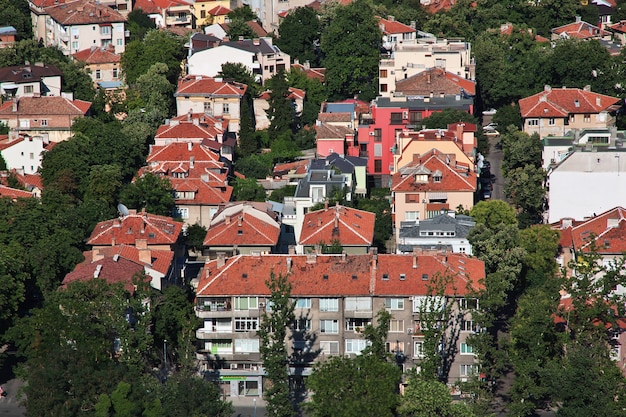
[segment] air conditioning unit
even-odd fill
[[[236,370],[238,368],[238,364],[235,363],[231,363],[230,365],[230,369],[232,370]]]
[[[371,136],[375,136],[375,132],[371,131],[373,132],[369,132],[370,137]]]
[[[404,111],[403,114],[403,119],[408,119],[409,113],[408,111]]]
[[[265,303],[261,302],[259,304],[259,308],[265,308]]]

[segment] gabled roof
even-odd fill
[[[183,224],[175,221],[170,217],[163,216],[146,213],[140,213],[132,212],[126,216],[101,222],[97,224],[87,242],[88,245],[96,246],[107,245],[135,245],[137,240],[146,240],[148,245],[172,245],[176,243],[181,233]]]
[[[367,159],[353,156],[341,156],[334,151],[323,159],[315,159],[311,160],[309,169],[314,170],[324,170],[330,167],[338,169],[343,174],[354,174],[356,166],[367,167]]]
[[[241,202],[228,205],[216,213],[211,221],[204,242],[204,246],[274,246],[278,243],[280,232],[280,226],[271,210],[271,206],[264,203],[262,208],[256,203]]]
[[[402,168],[392,176],[392,191],[397,192],[422,192],[426,191],[433,192],[461,191],[474,192],[476,189],[476,174],[467,167],[456,164],[448,163],[449,156],[442,154],[436,149],[433,149]],[[428,174],[428,181],[424,182],[418,182],[415,176],[418,175]],[[437,172],[441,174],[441,178],[439,182],[434,182],[431,175]]]
[[[247,26],[256,34],[258,38],[268,37],[268,33],[256,20],[246,21]],[[226,33],[229,31],[230,27],[228,23],[223,23],[219,25],[221,26],[221,27]],[[249,43],[252,40],[248,40]]]
[[[436,95],[443,93],[447,95],[455,95],[464,93],[472,96],[476,94],[476,89],[475,82],[449,72],[442,68],[430,68],[417,74],[405,79],[400,80],[396,82],[396,92],[401,92],[405,95],[429,96],[432,92]]]
[[[303,175],[307,172],[310,162],[310,161],[305,159],[293,162],[278,164],[274,166],[273,173],[274,176],[295,175]]]
[[[136,0],[133,3],[134,5],[133,9],[140,9],[146,13],[151,14],[155,13],[159,13],[163,10],[169,9],[173,7],[185,6],[192,7],[191,3],[183,0]]]
[[[12,200],[16,200],[19,198],[34,198],[34,194],[30,192],[9,187],[4,185],[0,185],[0,198],[11,198]]]
[[[338,205],[334,207],[327,207],[321,210],[307,213],[304,218],[299,244],[311,246],[323,242],[329,245],[336,240],[340,242],[342,246],[371,246],[373,241],[375,218],[375,213],[364,211]]]
[[[572,225],[561,230],[561,245],[565,247],[570,247],[577,251],[591,251],[593,245],[595,245],[595,250],[600,254],[620,254],[626,251],[626,210],[622,207],[616,207],[589,219],[579,222],[573,222]]]
[[[219,135],[223,134],[223,130],[219,130],[212,126],[203,126],[193,122],[181,121],[178,123],[166,125],[161,125],[158,129],[155,135],[155,138],[170,138],[174,139],[195,138],[207,138],[214,139]]]
[[[174,96],[201,95],[208,96],[241,97],[246,93],[247,85],[235,82],[225,82],[215,78],[201,75],[189,75],[179,80],[177,90]]]
[[[208,175],[205,177],[173,178],[168,178],[174,190],[179,191],[186,191],[194,193],[194,198],[191,200],[184,197],[174,199],[177,205],[205,205],[216,206],[227,203],[232,198],[233,187],[226,184],[226,174],[224,173],[222,178],[217,180]]]
[[[23,174],[19,172],[15,169],[8,171],[0,171],[0,184],[8,187],[8,179],[10,175],[17,180],[23,188],[25,188],[27,192],[32,193],[36,189],[43,190],[43,187],[41,177],[39,174]]]
[[[224,42],[220,45],[242,50],[254,54],[260,54],[264,55],[271,54],[275,54],[278,52],[264,37],[259,39],[247,39],[234,41]]]
[[[332,125],[328,123],[321,122],[320,124],[315,127],[316,133],[316,139],[344,139],[348,135],[355,135],[354,129],[348,127]]]
[[[113,257],[117,256],[148,267],[164,275],[169,271],[174,259],[174,252],[170,250],[141,249],[135,246],[127,245],[116,245],[85,252],[85,259],[96,259],[102,257]],[[147,252],[148,256],[144,257],[142,252]]]
[[[37,64],[33,65],[12,66],[0,68],[0,82],[26,83],[39,82],[45,77],[57,76],[61,77],[62,73],[56,66],[44,64]]]
[[[46,8],[45,10],[52,19],[63,25],[79,25],[109,23],[123,22],[127,21],[120,13],[98,2],[87,0],[78,0]]]
[[[303,65],[299,63],[294,63],[291,65],[291,69],[296,68],[304,72],[307,77],[311,79],[315,79],[321,82],[324,82],[325,76],[326,68],[311,68],[307,65]]]
[[[397,255],[386,254],[380,255],[276,255],[246,256],[240,255],[227,259],[224,265],[218,267],[219,260],[208,261],[200,278],[196,293],[197,297],[250,295],[265,296],[270,295],[266,282],[272,272],[276,275],[287,275],[292,286],[291,295],[297,297],[311,296],[324,297],[370,296],[404,296],[431,295],[432,278],[436,276],[452,276],[452,282],[444,291],[447,296],[463,296],[481,288],[480,280],[485,278],[484,265],[482,261],[459,254]]]
[[[230,9],[221,5],[218,6],[208,11],[208,14],[212,16],[225,16],[232,11]]]
[[[583,89],[573,88],[553,88],[546,86],[543,91],[529,97],[524,98],[519,101],[520,111],[523,118],[534,117],[538,118],[555,117],[566,117],[570,114],[574,114],[589,113],[596,114],[603,111],[611,111],[615,109],[613,106],[617,105],[620,99],[592,92],[587,88]]]
[[[305,90],[299,89],[294,87],[290,87],[288,88],[289,94],[286,98],[286,99],[293,100],[302,100],[305,98],[306,94]],[[267,100],[269,99],[271,92],[271,90],[266,90],[260,94],[258,98],[260,99]]]
[[[0,106],[0,115],[6,116],[15,115],[43,115],[41,116],[54,115],[85,116],[91,107],[90,102],[79,100],[72,100],[58,96],[41,96],[39,97],[21,97],[17,99],[17,111],[13,112],[13,101],[7,101]]]
[[[393,20],[386,19],[379,17],[378,20],[378,25],[383,35],[397,34],[406,33],[416,33],[416,28],[409,26],[397,21]]]
[[[609,30],[620,33],[626,33],[626,20],[622,20],[618,22],[609,26],[608,27]]]
[[[584,39],[588,39],[606,36],[610,36],[610,32],[607,31],[583,21],[578,22],[574,22],[569,24],[554,28],[550,31],[555,34],[560,35],[566,34],[569,38]]]
[[[161,146],[152,146],[146,161],[147,165],[152,165],[156,163],[173,162],[189,162],[192,158],[195,163],[206,162],[213,162],[223,166],[223,163],[219,162],[219,155],[206,146],[199,144],[180,142],[176,142]]]
[[[94,262],[88,259],[77,265],[74,270],[66,275],[62,283],[62,287],[78,281],[85,282],[95,279],[104,279],[108,284],[122,283],[127,292],[134,293],[133,277],[144,272],[144,266],[141,264],[122,257],[106,257]]]
[[[426,0],[426,2],[422,1],[422,6],[431,14],[435,14],[439,12],[444,12],[449,10],[456,4],[456,0]],[[475,7],[475,3],[473,3],[471,7]]]
[[[120,55],[114,52],[114,48],[111,44],[109,48],[103,47],[97,47],[93,46],[90,48],[84,49],[73,54],[75,60],[84,62],[88,64],[96,64],[119,63],[121,58]]]

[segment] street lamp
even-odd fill
[[[256,398],[253,399],[254,405],[254,410],[253,417],[256,417],[257,413],[256,412]]]
[[[164,350],[164,368],[167,375],[167,345],[167,341],[165,338],[163,342]]]

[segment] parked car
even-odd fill
[[[489,161],[487,160],[483,160],[482,170],[483,169],[491,170],[490,169],[491,165]]]
[[[500,135],[498,130],[497,129],[497,124],[493,123],[491,123],[483,127],[483,131],[486,136],[498,136]]]
[[[485,200],[487,200],[491,198],[491,191],[489,188],[484,188],[481,192],[482,194],[482,198]]]

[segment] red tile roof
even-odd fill
[[[220,5],[208,11],[208,14],[212,16],[223,16],[227,15],[232,11],[228,8]]]
[[[22,174],[15,169],[10,170],[12,171],[0,171],[0,184],[8,187],[8,179],[11,174],[20,184],[23,187],[27,190],[32,190],[33,188],[37,188],[43,190],[42,180],[39,174]]]
[[[45,10],[52,19],[63,25],[79,25],[108,23],[124,22],[127,20],[120,13],[100,3],[89,0],[78,0],[46,8]]]
[[[396,82],[396,92],[401,92],[405,95],[418,95],[427,96],[431,93],[438,94],[442,93],[452,95],[460,94],[461,90],[471,95],[475,95],[476,87],[474,81],[469,80],[440,68],[430,68],[413,76]]]
[[[305,90],[299,89],[290,86],[288,90],[290,94],[285,98],[294,100],[297,99],[304,99],[304,98],[306,94]],[[261,99],[268,100],[270,96],[271,92],[271,90],[265,90],[260,94],[258,98]]]
[[[316,135],[316,139],[344,139],[346,136],[355,134],[354,129],[348,127],[342,126],[337,126],[322,122],[321,124],[315,127]]]
[[[12,200],[16,200],[19,198],[34,198],[34,196],[31,192],[17,189],[8,187],[4,185],[0,185],[0,198],[11,198]]]
[[[439,12],[444,12],[450,10],[455,4],[457,0],[430,0],[422,6],[431,14],[435,14]]]
[[[561,245],[575,250],[589,252],[592,248],[592,243],[595,244],[595,250],[600,254],[620,254],[626,251],[626,209],[619,206],[598,215],[590,219],[579,222],[573,222],[572,226],[566,227],[561,229]],[[552,225],[556,228],[561,228],[558,226]]]
[[[145,162],[149,165],[154,165],[155,163],[174,162],[188,162],[192,159],[196,162],[213,162],[215,167],[223,167],[223,163],[219,162],[219,155],[210,149],[202,145],[188,142],[176,142],[161,146],[152,146]]]
[[[417,29],[397,21],[393,20],[384,19],[379,17],[378,20],[378,25],[384,35],[396,34],[405,33],[415,33]]]
[[[132,3],[134,4],[134,9],[141,9],[146,13],[159,13],[163,10],[166,10],[172,7],[183,6],[187,6],[191,7],[191,3],[183,0],[136,0]]]
[[[90,259],[86,259],[81,263],[76,266],[74,270],[66,275],[62,282],[62,286],[66,286],[73,282],[81,281],[84,282],[94,279],[104,279],[108,284],[122,283],[128,292],[134,293],[133,277],[144,272],[144,265],[121,257],[106,257],[94,262]],[[149,277],[146,278],[149,283]]]
[[[434,255],[324,255],[263,255],[259,256],[241,255],[227,259],[224,266],[218,267],[218,260],[208,261],[201,276],[196,295],[200,297],[205,296],[270,295],[265,281],[270,277],[270,273],[288,275],[292,287],[291,296],[390,296],[394,295],[411,296],[433,294],[429,289],[435,276],[452,276],[452,283],[446,288],[445,295],[466,296],[470,290],[477,290],[481,288],[480,280],[485,278],[484,265],[483,261],[460,254]]]
[[[309,160],[300,160],[293,162],[285,163],[276,165],[273,170],[273,176],[296,175],[305,175],[308,169],[310,162]]]
[[[234,203],[225,207],[215,214],[208,229],[206,237],[204,241],[204,246],[273,246],[277,245],[280,233],[280,226],[276,220],[273,213],[267,207],[263,210],[250,203]]]
[[[216,81],[216,78],[198,75],[190,75],[179,80],[177,89],[175,96],[197,95],[228,96],[234,96],[241,97],[246,93],[247,85],[235,82],[230,82]]]
[[[303,245],[312,246],[322,242],[329,245],[336,240],[340,242],[342,246],[371,246],[374,235],[375,213],[364,211],[338,205],[334,207],[327,207],[321,210],[307,213],[304,218],[301,233],[298,244]]]
[[[325,74],[326,68],[311,68],[307,66],[297,63],[291,64],[291,68],[296,68],[301,71],[305,72],[306,76],[311,79],[315,79],[323,83],[325,79]]]
[[[182,198],[175,199],[176,205],[208,205],[215,206],[227,203],[232,198],[233,187],[227,185],[225,180],[220,182],[211,180],[211,178],[207,181],[201,178],[168,178],[174,190],[179,191],[194,191],[194,196],[193,200]]]
[[[575,22],[552,29],[552,33],[559,35],[563,34],[567,34],[570,38],[583,39],[588,39],[597,38],[610,35],[610,32],[604,30],[598,27],[583,21],[579,22]]]
[[[103,248],[96,250],[85,252],[86,259],[95,259],[103,257],[114,257],[117,255],[122,258],[129,260],[133,262],[146,265],[158,272],[165,275],[170,269],[174,256],[174,252],[170,250],[139,249],[135,246],[127,245],[118,245]],[[148,252],[145,260],[142,251]]]
[[[613,106],[618,103],[621,99],[592,92],[588,89],[568,88],[552,88],[548,86],[543,91],[529,97],[524,98],[519,101],[521,114],[523,118],[534,117],[538,118],[553,117],[566,117],[570,114],[574,114],[589,113],[596,114],[602,111],[608,111],[613,110]]]
[[[609,25],[608,28],[609,29],[616,32],[622,33],[626,33],[626,20],[621,20],[621,21],[612,25]]]
[[[170,217],[163,216],[145,213],[132,213],[123,217],[101,222],[97,224],[87,242],[87,244],[92,246],[111,245],[111,246],[124,244],[129,245],[135,245],[137,240],[147,240],[148,246],[155,245],[172,245],[176,243],[181,233],[183,224],[175,221]]]
[[[447,163],[449,156],[442,154],[436,149],[431,150],[405,166],[392,176],[392,191],[397,192],[401,192],[428,191],[433,192],[442,191],[463,191],[474,192],[476,189],[476,173],[468,169],[468,167],[457,164]],[[415,176],[423,174],[428,175],[428,182],[417,182]],[[440,182],[433,182],[432,175],[436,172],[442,173]]]
[[[119,63],[121,57],[114,52],[114,47],[106,48],[102,47],[102,48],[92,46],[91,48],[85,49],[77,52],[73,54],[75,60],[84,62],[88,64],[96,64]]]
[[[71,100],[63,97],[55,96],[43,96],[39,97],[20,97],[17,102],[17,112],[13,112],[12,108],[13,104],[12,100],[7,101],[0,106],[0,115],[59,115],[82,116],[86,115],[91,106],[90,102],[79,100]]]
[[[185,121],[180,121],[177,123],[171,123],[167,125],[161,125],[156,132],[155,139],[159,138],[182,139],[192,139],[196,138],[201,139],[207,138],[214,139],[223,134],[223,130],[212,126],[203,125]]]

